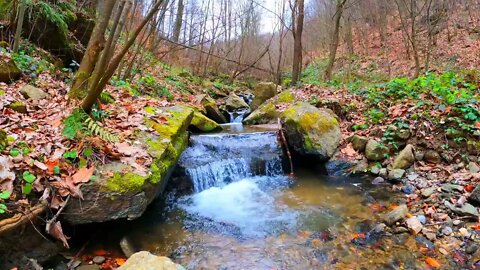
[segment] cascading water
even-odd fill
[[[231,112],[228,112],[228,113],[230,117],[230,123],[234,123],[239,124],[237,123],[242,123],[245,116],[250,111],[247,109],[243,110],[239,110]]]
[[[284,174],[282,164],[284,156],[281,147],[277,141],[277,137],[275,132],[262,132],[260,133],[232,134],[198,135],[191,137],[190,142],[191,146],[184,152],[180,159],[179,166],[184,168],[187,176],[191,179],[195,192],[200,192],[211,187],[221,187],[227,184],[246,178],[256,176],[279,176]]]

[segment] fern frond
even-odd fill
[[[102,127],[93,119],[89,117],[85,119],[85,123],[88,129],[92,135],[98,136],[104,140],[106,141],[113,142],[117,142],[119,141],[119,137],[113,134]]]

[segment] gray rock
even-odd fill
[[[464,187],[460,185],[450,184],[445,184],[441,186],[441,190],[444,192],[451,193],[455,191],[462,192],[464,191]]]
[[[221,112],[218,107],[216,103],[213,99],[206,95],[202,96],[204,97],[200,97],[200,101],[202,105],[205,109],[207,117],[208,117],[218,123],[223,124],[223,123],[227,123],[227,119],[225,117]]]
[[[76,268],[76,270],[100,270],[100,267],[98,265],[94,264],[92,265],[82,265]]]
[[[252,110],[256,109],[262,104],[269,99],[273,97],[277,94],[277,88],[275,84],[270,82],[266,82],[268,83],[260,83],[256,85],[252,91],[254,98],[250,106]]]
[[[135,255],[135,250],[130,241],[128,238],[129,237],[123,236],[119,244],[121,248],[122,251],[127,258],[131,257],[134,253]]]
[[[384,178],[380,177],[376,177],[372,182],[373,185],[378,185],[384,183],[385,179],[384,181]]]
[[[397,181],[401,179],[404,175],[405,174],[405,170],[401,169],[393,169],[389,171],[388,175],[388,179],[392,181]]]
[[[406,129],[401,129],[397,131],[396,135],[398,139],[404,140],[408,140],[410,138],[411,134],[410,130]]]
[[[474,162],[469,162],[468,167],[469,172],[473,174],[475,174],[479,172],[480,172],[480,167]]]
[[[415,235],[419,233],[422,230],[423,226],[421,222],[419,221],[417,217],[412,217],[405,220],[407,227],[411,233]]]
[[[415,158],[413,148],[413,146],[409,144],[397,155],[392,165],[393,170],[394,169],[406,169],[410,167],[410,166],[414,164]]]
[[[28,99],[39,100],[46,98],[48,95],[42,90],[33,86],[29,85],[25,85],[20,89],[20,93],[26,98]]]
[[[105,262],[106,258],[102,256],[96,256],[91,260],[96,264],[103,264],[101,263]]]
[[[225,108],[226,110],[231,112],[236,111],[247,109],[249,109],[249,105],[240,97],[234,93],[232,91],[225,102]]]
[[[464,216],[478,217],[478,212],[476,208],[472,205],[468,203],[466,203],[462,206],[461,207],[457,207],[448,201],[445,201],[444,204],[446,207],[454,212],[459,215]]]
[[[386,178],[388,176],[388,172],[386,168],[381,168],[379,172],[379,176],[384,177],[382,178]]]
[[[384,216],[384,222],[388,225],[390,226],[394,224],[398,221],[402,220],[408,212],[408,209],[406,205],[404,204],[402,205],[400,205],[396,208],[388,213]]]
[[[453,232],[452,228],[448,226],[444,226],[441,230],[441,233],[444,235],[448,236],[452,234]]]
[[[381,161],[385,159],[389,152],[389,149],[384,145],[374,140],[369,140],[366,145],[365,151],[365,155],[368,160],[371,161]]]
[[[441,158],[439,153],[433,150],[428,150],[425,152],[424,159],[425,161],[430,163],[434,163],[436,164],[441,162]]]
[[[474,254],[479,248],[479,246],[477,244],[473,243],[466,245],[465,252],[468,254]]]
[[[352,143],[352,148],[358,152],[363,152],[365,149],[368,142],[368,138],[363,136],[355,135],[353,135],[350,139],[350,143]]]
[[[418,161],[422,161],[424,159],[425,153],[421,151],[417,151],[419,150],[415,151],[415,159]]]
[[[395,227],[393,231],[394,234],[400,234],[407,233],[409,230],[406,228],[402,226],[397,226],[399,227]]]
[[[379,175],[381,168],[380,166],[374,165],[370,167],[370,173],[375,175]]]
[[[7,59],[0,58],[0,82],[7,83],[12,80],[14,80],[18,79],[21,75],[21,70],[16,66],[15,62],[11,59],[7,61]]]
[[[426,188],[421,191],[421,195],[425,198],[428,198],[429,197],[435,192],[436,188],[437,187],[428,187],[430,188]]]
[[[480,184],[477,184],[477,185],[473,191],[472,192],[469,198],[469,201],[476,204],[480,204]]]
[[[168,257],[156,256],[146,251],[142,251],[132,255],[122,266],[117,269],[120,270],[133,270],[131,269],[140,270],[186,270],[183,266],[176,264],[170,259]]]

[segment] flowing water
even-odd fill
[[[238,134],[231,130],[220,134],[191,136],[190,146],[182,155],[177,172],[177,178],[186,178],[193,186],[188,194],[172,189],[163,200],[159,200],[143,217],[120,230],[124,238],[135,250],[148,250],[156,254],[168,256],[189,269],[396,269],[414,269],[418,266],[417,253],[418,242],[407,234],[387,238],[376,225],[389,206],[398,203],[394,195],[385,191],[385,187],[373,187],[369,180],[346,178],[330,178],[309,170],[297,171],[295,177],[288,176],[289,171],[285,171],[283,152],[274,131],[257,131]]]

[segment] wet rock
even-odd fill
[[[119,244],[122,251],[127,258],[131,257],[134,253],[135,255],[135,250],[133,246],[128,238],[129,237],[123,236]]]
[[[479,172],[480,172],[480,167],[474,162],[469,162],[468,167],[469,172],[473,174],[475,174]]]
[[[211,119],[199,112],[194,112],[194,115],[190,125],[194,127],[198,130],[205,132],[209,132],[217,130],[221,130],[222,128],[220,125]]]
[[[33,86],[29,85],[25,85],[20,89],[20,93],[27,99],[39,100],[43,99],[47,97],[47,94],[42,90]]]
[[[10,108],[15,111],[19,113],[27,113],[27,108],[25,104],[19,101],[18,101],[11,103],[7,106]]]
[[[227,119],[225,117],[221,112],[217,106],[215,100],[214,100],[208,96],[205,95],[201,100],[200,102],[204,108],[206,112],[207,117],[208,117],[216,122],[220,124],[227,123]]]
[[[425,198],[428,198],[429,197],[435,192],[436,188],[434,187],[428,187],[430,188],[426,188],[421,191],[421,195]]]
[[[453,232],[452,228],[448,226],[444,226],[443,228],[442,226],[441,232],[443,235],[448,236],[452,234]]]
[[[472,205],[468,203],[466,203],[460,207],[458,207],[454,205],[448,201],[445,201],[444,204],[447,208],[451,210],[457,214],[463,216],[467,216],[476,217],[478,216],[478,212],[476,208]]]
[[[402,188],[402,192],[406,194],[411,194],[415,193],[415,187],[413,187],[413,186],[409,184],[405,184]]]
[[[252,110],[256,110],[259,106],[269,99],[273,97],[277,94],[277,88],[275,84],[270,82],[265,82],[267,83],[260,83],[256,85],[252,91],[252,92],[254,96],[253,100],[250,106]]]
[[[363,152],[365,149],[368,142],[368,138],[364,136],[354,135],[349,140],[352,145],[353,149],[358,152]]]
[[[380,177],[376,177],[372,182],[373,185],[378,185],[384,183],[385,179],[384,181],[384,178]]]
[[[7,83],[13,80],[17,80],[21,75],[21,71],[20,70],[16,65],[13,59],[8,60],[8,61],[2,57],[0,57],[0,82]]]
[[[400,234],[407,233],[409,231],[406,227],[400,226],[396,227],[395,227],[393,231],[394,234]]]
[[[425,161],[429,163],[434,163],[436,164],[441,162],[441,157],[439,153],[433,150],[428,150],[425,152],[424,159]]]
[[[405,172],[405,170],[401,169],[393,169],[388,172],[388,179],[392,181],[398,181],[404,176]]]
[[[163,192],[181,154],[188,144],[188,133],[187,129],[193,117],[193,109],[183,106],[176,106],[160,110],[158,117],[144,119],[146,126],[155,130],[157,132],[137,132],[135,140],[139,143],[134,147],[134,151],[146,152],[153,158],[152,163],[145,173],[136,167],[116,161],[111,162],[101,166],[97,166],[95,172],[96,181],[82,185],[80,189],[84,200],[70,200],[64,211],[65,219],[72,224],[82,224],[109,221],[119,219],[135,219],[141,216],[149,204]],[[156,119],[168,118],[167,124]]]
[[[417,218],[420,222],[422,224],[426,224],[426,217],[423,215],[418,215]]]
[[[435,233],[431,232],[426,232],[424,233],[423,233],[426,238],[430,241],[435,241],[437,240],[436,235]]]
[[[415,159],[414,153],[412,145],[408,144],[397,156],[394,161],[392,165],[393,170],[394,169],[406,169],[410,167],[414,163]]]
[[[366,145],[365,151],[365,155],[368,160],[371,161],[380,161],[384,160],[389,152],[388,148],[384,145],[374,140],[369,140]]]
[[[415,235],[419,233],[422,230],[423,226],[421,222],[419,221],[417,217],[412,217],[405,220],[407,227],[411,233]]]
[[[366,172],[366,170],[369,162],[365,159],[359,160],[351,159],[347,159],[341,156],[336,153],[334,156],[325,163],[325,167],[328,175],[333,176],[348,176]]]
[[[288,90],[281,93],[270,99],[261,105],[248,116],[242,123],[249,125],[262,124],[277,123],[277,119],[281,116],[282,110],[278,108],[280,104],[292,104],[295,100],[295,95],[290,91]]]
[[[225,109],[230,112],[244,110],[244,109],[248,109],[250,108],[248,104],[240,97],[234,93],[232,91],[225,102]]]
[[[419,235],[418,234],[415,238],[417,243],[417,246],[420,248],[426,248],[430,250],[432,250],[436,247],[435,246],[431,241],[424,237]]]
[[[96,256],[91,260],[96,264],[103,264],[101,263],[105,262],[106,258],[102,256]]]
[[[94,264],[92,265],[82,265],[76,268],[75,270],[100,270],[100,267],[98,265]]]
[[[380,165],[374,164],[375,165],[371,166],[369,170],[371,174],[375,175],[379,175],[380,171],[382,167]]]
[[[402,220],[408,212],[408,210],[407,206],[403,204],[404,205],[400,205],[396,208],[388,213],[384,216],[384,221],[386,224],[391,226],[392,225],[396,222]]]
[[[479,248],[479,246],[477,244],[473,243],[469,244],[465,247],[465,252],[468,254],[474,254]]]
[[[384,177],[382,178],[386,178],[388,176],[388,172],[386,168],[381,168],[379,172],[379,176]]]
[[[282,126],[289,145],[295,152],[303,156],[312,156],[322,161],[327,160],[334,154],[340,142],[341,134],[339,124],[336,118],[332,114],[325,110],[317,108],[307,103],[300,102],[291,106],[281,114],[282,122]]]
[[[473,191],[472,192],[469,198],[469,201],[475,204],[480,205],[480,184],[477,184],[477,185]]]
[[[120,270],[129,270],[133,269],[138,270],[186,270],[183,266],[176,264],[170,259],[168,257],[156,256],[146,251],[142,251],[132,255],[122,266],[117,269]]]
[[[450,184],[445,184],[441,186],[441,190],[444,192],[451,193],[455,191],[459,192],[463,192],[464,188],[464,187],[460,185]]]
[[[418,161],[423,161],[425,154],[423,151],[417,151],[419,150],[415,151],[415,159]]]

